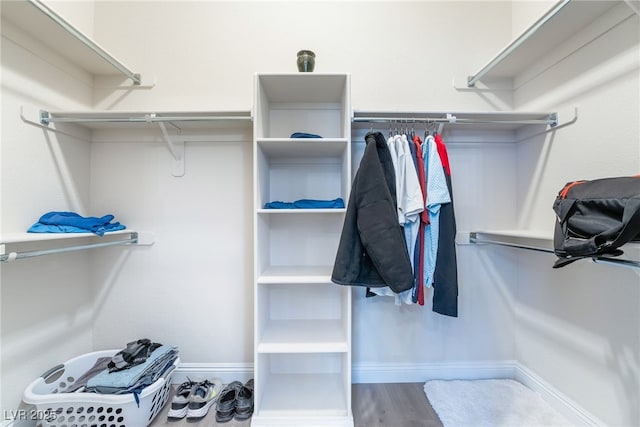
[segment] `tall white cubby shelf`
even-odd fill
[[[331,200],[341,198],[347,203],[351,181],[351,130],[350,75],[302,73],[298,74],[256,74],[255,79],[254,134],[254,225],[255,327],[254,345],[255,405],[252,426],[353,426],[351,404],[351,288],[333,284],[330,279],[345,214],[345,208],[311,209],[265,209],[265,203],[273,201],[291,202],[302,199]],[[294,132],[317,134],[322,138],[290,138]]]

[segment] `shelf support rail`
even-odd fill
[[[126,77],[133,81],[135,85],[141,85],[141,75],[132,71],[89,38],[82,33],[54,11],[39,0],[28,0],[30,4],[42,12],[46,16],[61,27],[71,35],[87,46],[90,49],[103,59],[110,64]]]
[[[6,254],[0,254],[0,262],[10,262],[19,259],[28,258],[46,255],[76,251],[88,249],[112,246],[137,244],[139,240],[137,232],[132,232],[129,239],[107,242],[71,246],[59,248],[20,252],[10,252]],[[5,245],[0,245],[1,247]]]
[[[501,62],[515,50],[526,41],[573,0],[563,0],[558,3],[530,27],[519,37],[513,41],[498,55],[494,58],[475,74],[467,78],[467,87],[474,87],[477,82]]]
[[[475,232],[471,232],[469,235],[469,242],[476,244],[489,244],[510,247],[520,249],[529,250],[546,253],[555,254],[554,250],[546,248],[532,246],[519,244],[503,241],[482,238]],[[592,261],[596,263],[603,263],[631,268],[640,268],[640,261],[597,256],[595,257],[591,257]]]

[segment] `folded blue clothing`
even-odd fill
[[[301,199],[293,202],[275,201],[266,203],[264,207],[266,209],[328,209],[330,208],[337,209],[346,207],[342,198],[335,198],[337,199],[329,200]]]
[[[105,232],[121,230],[127,228],[118,222],[111,222],[115,217],[110,214],[100,217],[84,217],[74,212],[49,212],[40,217],[39,221],[33,225],[26,231],[34,233],[83,233],[90,232],[102,236]]]
[[[316,134],[300,132],[295,132],[289,137],[294,138],[322,138],[322,136]]]
[[[43,224],[38,222],[32,225],[26,232],[33,233],[87,233],[92,231],[85,229],[72,226],[64,225],[49,225]],[[108,232],[126,229],[126,227],[118,222],[116,223],[112,223],[104,227],[104,231],[101,235],[105,232]]]
[[[170,368],[177,357],[177,348],[169,345],[162,345],[151,353],[145,362],[120,371],[110,372],[107,368],[88,380],[87,384],[86,391],[108,394],[125,394],[152,384],[160,378],[164,372]]]

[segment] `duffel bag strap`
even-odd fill
[[[640,198],[632,198],[628,200],[624,210],[622,220],[623,228],[615,239],[609,243],[604,243],[604,248],[616,248],[630,241],[640,234]]]

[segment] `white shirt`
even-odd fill
[[[452,201],[447,185],[446,178],[441,160],[437,150],[437,146],[434,138],[430,135],[425,140],[423,144],[423,152],[427,185],[427,199],[425,207],[429,213],[429,224],[425,226],[424,241],[424,266],[423,270],[424,278],[424,286],[431,287],[433,282],[438,247],[439,229],[439,217],[441,205]]]
[[[390,150],[395,171],[396,179],[396,194],[398,218],[399,224],[404,226],[406,246],[412,267],[415,271],[413,255],[419,229],[419,215],[424,209],[425,202],[423,196],[406,135],[397,135],[387,141]],[[372,288],[371,291],[377,295],[395,296],[397,305],[403,303],[412,304],[412,290],[408,290],[398,294],[394,293],[388,286],[381,288]]]

